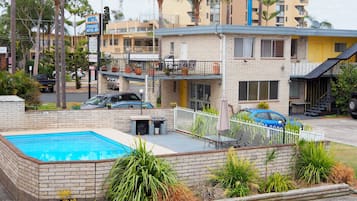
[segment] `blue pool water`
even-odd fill
[[[131,149],[130,147],[126,146],[98,134],[92,131],[81,131],[79,132],[47,133],[45,134],[34,134],[24,135],[8,136],[4,137],[13,144],[26,155],[37,159],[41,161],[65,161],[88,160],[94,160],[113,159],[130,153]]]

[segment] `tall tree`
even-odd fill
[[[163,17],[162,8],[164,0],[157,0],[158,4],[159,16],[159,28],[162,28],[163,26]]]
[[[200,5],[202,1],[203,0],[192,0],[193,11],[194,15],[195,25],[197,26],[199,25],[200,13]]]
[[[332,24],[330,22],[326,21],[319,21],[313,17],[311,16],[307,16],[304,18],[308,20],[310,24],[310,28],[319,29],[329,29],[333,28]]]
[[[15,73],[16,65],[16,15],[16,0],[11,0],[11,35],[11,63],[12,73]]]
[[[85,19],[82,19],[87,15],[93,13],[93,10],[91,6],[88,1],[89,0],[67,0],[65,6],[66,11],[73,16],[73,23],[69,23],[67,20],[66,24],[70,26],[73,26],[75,36],[77,33],[77,26],[79,26],[85,23]],[[77,17],[80,17],[80,20],[77,21]]]
[[[281,11],[277,11],[270,13],[269,14],[269,10],[271,6],[275,5],[278,0],[262,0],[262,4],[264,5],[266,9],[262,11],[262,19],[266,20],[265,21],[265,25],[267,26],[269,21],[277,16],[280,12]]]

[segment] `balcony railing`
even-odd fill
[[[151,64],[147,66],[141,70],[142,75],[148,74],[150,76],[156,76],[160,77],[165,76],[193,76],[191,75],[200,76],[204,76],[215,75],[220,76],[221,72],[221,61],[208,61],[186,60],[174,60],[174,62],[166,60],[161,62],[153,62],[154,66],[153,69]],[[121,66],[117,70],[119,71],[113,71],[112,67],[108,66],[105,71],[117,72],[135,75],[135,68],[137,68],[133,62],[128,68],[127,61],[123,60],[117,60],[115,66]]]
[[[187,75],[217,75],[221,74],[221,62],[219,61],[208,61],[186,60],[178,60],[166,59],[165,61],[161,63],[161,64],[157,70],[162,72],[167,75],[181,75],[179,74],[185,75],[185,71],[187,68]]]

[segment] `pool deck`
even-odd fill
[[[180,153],[213,150],[216,148],[210,145],[207,141],[200,140],[187,135],[175,132],[171,132],[165,135],[144,135],[140,137],[146,142],[147,148],[152,151],[156,155],[160,155]],[[93,131],[104,136],[127,146],[134,148],[139,136],[135,135],[128,134],[114,129],[109,128],[91,129],[78,128],[74,129],[57,129],[35,130],[14,131],[6,132],[1,132],[0,134],[6,136],[12,135],[31,134],[37,134],[50,133],[63,132],[86,131]]]

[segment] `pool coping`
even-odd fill
[[[109,128],[83,129],[85,128],[74,128],[72,129],[66,128],[64,129],[54,129],[32,130],[10,131],[0,133],[0,141],[4,143],[7,146],[20,157],[38,164],[53,164],[76,163],[84,163],[82,162],[91,163],[106,162],[111,161],[115,161],[116,158],[112,159],[92,160],[84,160],[62,161],[42,161],[28,156],[22,152],[15,146],[3,136],[9,136],[29,134],[33,135],[34,134],[56,133],[61,132],[65,132],[88,131],[92,131],[100,135],[127,146],[131,148],[135,148],[135,143],[139,138],[139,136],[130,135],[124,132]],[[146,144],[146,146],[150,148],[154,155],[160,155],[174,154],[178,153],[167,148],[152,143],[142,139]]]

